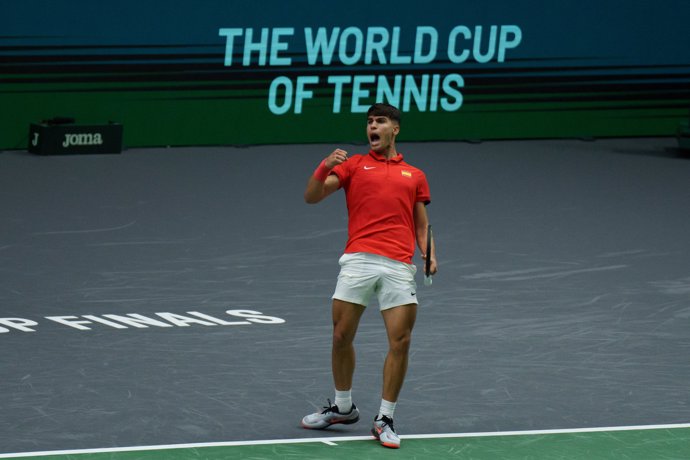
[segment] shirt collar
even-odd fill
[[[382,162],[386,161],[386,157],[383,155],[379,154],[372,150],[370,150],[368,154],[376,160]],[[396,156],[388,160],[395,163],[399,163],[403,160],[403,156],[399,151]]]

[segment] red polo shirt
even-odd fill
[[[427,205],[430,201],[430,192],[425,174],[420,170],[404,162],[401,153],[389,160],[371,150],[368,155],[355,155],[331,170],[339,179],[340,185],[345,191],[349,218],[347,243],[345,253],[365,252],[379,255],[410,264],[415,251],[416,238],[413,211],[416,202],[423,202]]]

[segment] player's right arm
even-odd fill
[[[334,174],[330,174],[331,169],[347,160],[347,152],[340,149],[336,149],[327,157],[321,163],[310,177],[304,194],[305,203],[314,204],[319,202],[334,192],[339,188],[340,184],[338,177]]]

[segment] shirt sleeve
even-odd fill
[[[417,193],[416,202],[423,202],[426,206],[431,202],[431,198],[430,191],[427,179],[425,174],[421,172],[420,178],[417,185]]]
[[[331,174],[335,174],[338,178],[340,183],[340,188],[346,188],[348,187],[352,172],[352,166],[356,161],[356,157],[352,157],[341,164],[336,166],[331,170]]]

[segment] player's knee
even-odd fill
[[[339,330],[340,329],[335,329],[333,333],[333,347],[337,349],[338,348],[346,348],[352,345],[353,339],[352,334],[348,332]]]
[[[403,334],[405,335],[398,336],[389,340],[389,348],[392,353],[401,354],[407,354],[409,351],[411,343],[411,334]]]

